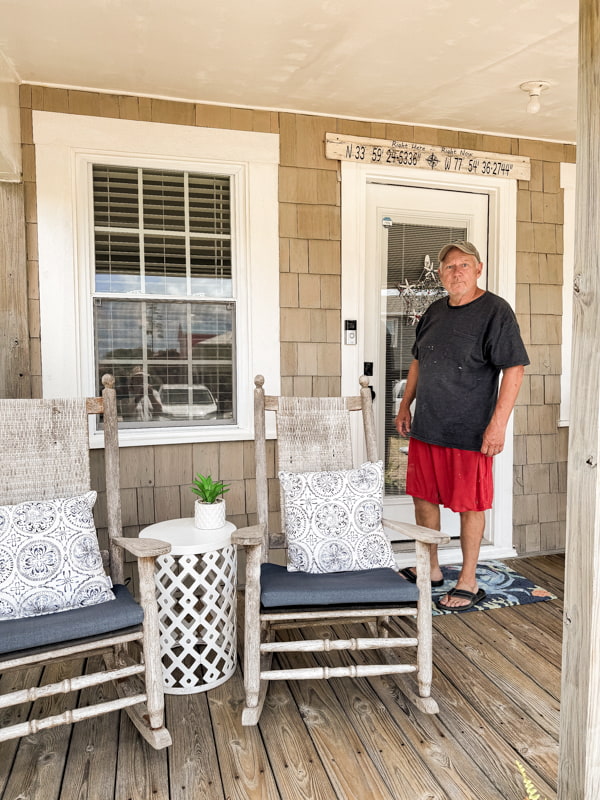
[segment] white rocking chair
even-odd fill
[[[337,677],[354,677],[417,672],[419,694],[413,693],[411,699],[425,713],[438,713],[438,705],[431,696],[432,664],[432,614],[429,552],[431,545],[449,542],[447,535],[416,525],[383,520],[385,527],[416,541],[417,584],[408,583],[392,568],[322,574],[288,571],[285,566],[266,563],[269,541],[267,467],[265,431],[265,411],[274,411],[277,416],[277,448],[276,469],[294,473],[353,468],[349,425],[342,422],[354,412],[362,413],[368,461],[377,462],[376,436],[370,389],[366,378],[361,378],[360,396],[337,398],[284,398],[264,395],[264,377],[255,378],[255,425],[256,481],[258,524],[235,532],[233,540],[246,549],[244,657],[244,678],[246,702],[242,715],[243,725],[258,724],[269,681]],[[273,654],[335,650],[370,650],[375,648],[383,650],[382,662],[347,666],[274,669],[271,665]],[[357,621],[367,624],[371,636],[349,639],[324,639],[293,641],[275,641],[276,631],[283,628],[305,627],[310,624],[343,625]],[[416,637],[400,637],[389,625],[392,617],[416,617]],[[417,647],[416,664],[399,663],[394,651],[411,646]],[[282,493],[282,520],[286,517]]]
[[[114,600],[33,616],[10,618],[11,597],[4,597],[4,609],[0,600],[0,673],[17,669],[26,673],[31,666],[103,653],[104,669],[53,684],[27,687],[0,696],[0,710],[41,698],[55,696],[112,681],[116,689],[116,698],[93,705],[72,709],[43,718],[6,725],[0,729],[0,741],[26,736],[44,729],[124,709],[145,739],[156,749],[170,746],[171,737],[164,725],[164,701],[159,646],[158,619],[154,581],[154,559],[170,551],[170,545],[155,540],[122,538],[116,398],[113,376],[103,376],[104,389],[101,398],[56,400],[0,400],[0,503],[4,522],[15,513],[12,508],[28,501],[49,501],[81,495],[90,489],[88,414],[102,414],[104,425],[106,485],[109,540],[109,550],[106,555]],[[123,553],[125,549],[138,558],[140,605],[135,601],[123,583]],[[4,551],[0,555],[0,581],[7,573],[16,555]],[[60,571],[51,577],[59,592],[71,578]],[[42,549],[49,539],[38,532],[34,534]],[[142,652],[135,660],[128,651],[134,649]],[[54,596],[50,587],[45,597]]]

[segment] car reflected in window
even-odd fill
[[[406,384],[407,382],[405,378],[401,380],[396,380],[393,385],[392,391],[393,405],[393,415],[394,419],[395,419],[399,411],[400,404],[405,390]]]
[[[182,384],[164,384],[160,389],[159,393],[162,406],[162,416],[166,419],[204,420],[217,418],[217,401],[207,386],[200,384],[192,387]]]

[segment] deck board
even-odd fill
[[[116,775],[119,738],[119,713],[116,711],[103,717],[96,717],[82,721],[74,727],[59,800],[113,800]],[[111,684],[84,689],[80,700],[81,704],[92,704],[116,698],[116,694]],[[100,656],[90,659],[89,669],[93,672],[100,668],[98,663]]]
[[[169,800],[169,790],[167,757],[164,751],[155,751],[138,734],[133,724],[125,713],[120,713],[120,720],[118,758],[116,771],[115,798],[122,800]]]
[[[33,667],[21,672],[11,672],[0,676],[0,693],[4,694],[20,690],[27,686],[34,686],[38,684],[42,673],[42,667]],[[0,797],[2,797],[7,784],[11,777],[11,769],[20,745],[20,740],[11,740],[0,743]],[[0,717],[3,725],[17,724],[27,721],[32,703],[25,703],[10,709],[0,710]]]
[[[524,560],[518,562],[518,569],[520,573],[531,580],[554,594],[562,601],[564,596],[564,589],[563,578],[557,576],[550,571],[542,568],[539,556],[533,558]]]
[[[173,744],[168,753],[170,800],[182,800],[193,797],[225,800],[223,791],[207,693],[190,695],[172,695],[168,697],[166,707],[167,715],[166,722],[172,736]]]
[[[407,699],[403,689],[408,684],[413,693],[417,691],[413,674],[401,677],[381,676],[362,683],[371,688],[385,709],[385,714],[379,713],[378,718],[384,720],[389,716],[395,727],[391,734],[391,743],[384,756],[396,772],[395,778],[401,782],[396,787],[396,796],[443,798],[460,800],[469,796],[470,788],[475,781],[484,796],[493,800],[497,797],[493,785],[474,762],[465,745],[464,733],[457,739],[443,715],[427,715],[419,713]],[[333,687],[339,687],[338,692],[344,707],[351,708],[350,700],[356,691],[357,681],[335,681]],[[430,776],[434,776],[439,786],[435,789],[429,787]],[[378,742],[380,734],[380,725],[373,729]],[[374,653],[364,654],[374,662],[378,662]],[[449,698],[446,688],[443,693],[445,701]],[[399,752],[406,763],[400,763]],[[441,692],[436,692],[436,698],[441,699]],[[464,729],[464,715],[461,721]]]
[[[210,702],[211,714],[214,721],[213,730],[224,793],[228,800],[277,800],[280,796],[264,745],[260,729],[256,727],[242,727],[241,722],[241,713],[243,705],[243,691],[241,674],[239,669],[227,682],[210,691]]]
[[[502,614],[494,611],[489,613],[467,614],[460,618],[473,632],[482,638],[493,651],[498,650],[519,670],[535,682],[557,701],[557,711],[560,694],[560,668],[552,664],[541,654],[529,645],[527,641],[513,634],[501,624]],[[522,635],[527,637],[527,629]]]
[[[336,796],[335,790],[321,761],[312,739],[307,733],[307,728],[301,713],[287,683],[282,681],[274,683],[266,698],[260,728],[272,768],[277,780],[281,797],[311,798],[311,800],[327,800]]]
[[[531,718],[542,717],[547,729],[558,737],[559,715],[559,702],[534,679],[510,661],[502,650],[489,644],[481,633],[473,630],[466,621],[467,616],[449,615],[445,626],[444,633],[460,652],[464,652],[469,660],[478,671],[488,676],[506,697]],[[472,679],[476,680],[477,676],[475,672]]]
[[[506,770],[512,771],[516,757],[529,763],[531,778],[538,777],[552,787],[556,779],[557,757],[556,727],[527,715],[489,674],[485,673],[456,646],[447,640],[436,637],[434,644],[436,655],[436,667],[434,671],[434,689],[441,711],[440,715],[449,727],[454,738],[463,743],[468,752],[477,754],[478,763],[485,766],[485,772],[490,775],[495,769],[494,780],[497,786],[502,786],[502,776]],[[499,765],[494,754],[499,752],[504,754]],[[542,790],[541,780],[535,783]]]
[[[45,800],[58,800],[62,785],[62,778],[69,749],[73,726],[62,726],[41,731],[35,735],[21,738],[3,796],[12,800],[19,798],[45,798]],[[84,663],[82,659],[61,663],[53,663],[45,668],[40,682],[47,683],[55,682],[69,678],[81,673]],[[55,696],[35,701],[31,709],[31,717],[43,716],[60,712],[65,706],[59,707]],[[67,696],[66,707],[73,708],[77,698],[72,694]]]
[[[362,740],[354,724],[353,702],[349,705],[343,704],[336,695],[336,680],[289,681],[291,691],[301,713],[302,718],[322,764],[334,789],[334,797],[343,797],[349,800],[359,800],[366,797],[376,797],[382,800],[395,800],[395,795],[388,782],[387,770],[382,771],[374,761],[369,743]],[[333,663],[337,660],[330,654],[318,662],[314,656],[304,653],[296,653],[292,656],[280,656],[280,663],[286,668],[292,666],[312,667],[320,663]],[[363,681],[353,681],[364,706],[369,707],[363,691]],[[385,742],[385,728],[378,731],[383,746]],[[314,629],[305,631],[308,637]]]
[[[438,716],[423,715],[408,702],[402,688],[415,680],[413,675],[272,683],[258,727],[242,728],[243,687],[240,669],[225,683],[209,692],[166,697],[167,722],[173,737],[173,747],[156,752],[143,741],[122,711],[0,744],[0,800],[249,800],[403,800],[522,800],[526,793],[516,762],[521,763],[544,800],[556,799],[564,557],[542,556],[509,562],[515,569],[558,596],[559,600],[482,612],[434,617],[434,694],[441,708]],[[82,661],[49,667],[56,679],[82,670]],[[332,652],[319,655],[320,663],[346,663],[355,657],[350,653]],[[12,673],[0,677],[0,692],[19,687],[22,676]],[[314,654],[280,655],[281,661],[316,663]],[[86,690],[88,699],[112,695],[109,686]],[[26,704],[12,713],[20,719],[36,710]],[[302,631],[301,636],[320,635],[318,629]],[[399,627],[408,631],[412,622],[403,619]],[[356,658],[373,658],[367,651]]]
[[[553,613],[554,605],[550,603],[542,603],[531,607],[527,605],[520,607],[518,616],[492,612],[494,621],[502,625],[514,636],[524,643],[537,654],[559,669],[561,668],[562,620],[560,616]]]

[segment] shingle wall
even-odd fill
[[[558,428],[562,259],[562,193],[559,186],[559,163],[575,160],[574,146],[409,126],[352,121],[305,115],[231,108],[25,85],[20,87],[27,238],[29,317],[33,395],[41,395],[41,377],[35,165],[32,131],[32,109],[197,126],[280,133],[279,180],[281,351],[282,393],[330,396],[340,392],[341,337],[340,190],[338,163],[324,157],[324,134],[331,132],[529,156],[532,160],[531,182],[519,182],[516,310],[531,359],[515,413],[514,542],[519,552],[540,552],[564,548],[567,430]],[[228,517],[239,526],[254,522],[253,443],[205,443],[122,449],[123,510],[126,533],[134,536],[142,526],[164,519],[192,514],[194,498],[188,487],[196,471],[210,472],[233,485],[227,497]],[[102,453],[92,454],[96,484],[101,488],[98,476]],[[272,491],[272,514],[278,517],[278,495]],[[269,476],[274,484],[274,462],[271,442]],[[102,524],[101,502],[98,522]]]

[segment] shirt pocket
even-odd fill
[[[448,355],[457,363],[465,366],[477,364],[484,362],[481,336],[476,333],[461,328],[452,330],[450,341],[447,344]]]

